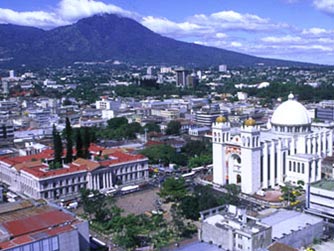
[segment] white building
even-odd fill
[[[202,241],[211,243],[219,246],[224,250],[230,250],[241,251],[246,250],[255,251],[266,250],[264,249],[272,243],[272,227],[263,223],[251,216],[246,214],[246,210],[238,209],[234,206],[229,205],[228,210],[222,210],[224,207],[210,209],[205,211],[201,212],[201,226],[199,230],[199,239]],[[204,216],[208,213],[208,217]]]
[[[325,217],[334,219],[334,180],[330,179],[332,180],[323,180],[310,184],[309,188],[307,190],[306,199],[307,197],[306,203],[306,207],[310,213],[311,213]]]
[[[243,193],[252,194],[262,189],[270,188],[289,182],[295,184],[298,180],[302,180],[306,183],[317,181],[321,179],[321,160],[327,156],[332,156],[332,150],[333,134],[332,130],[324,128],[311,131],[311,120],[305,107],[294,99],[291,93],[288,100],[280,105],[274,112],[269,127],[262,130],[256,126],[256,121],[252,119],[246,120],[243,126],[236,131],[236,128],[232,128],[227,120],[223,117],[219,117],[212,126],[213,156],[213,182],[220,185],[224,185],[228,183],[239,184]]]
[[[114,188],[115,185],[125,185],[144,182],[148,180],[148,159],[144,156],[137,154],[131,154],[122,149],[117,148],[106,149],[94,145],[89,148],[93,158],[89,160],[79,158],[59,169],[50,169],[48,163],[53,161],[53,150],[48,149],[38,154],[28,156],[12,157],[4,157],[0,159],[0,181],[8,185],[11,190],[35,199],[48,199],[53,200],[79,194],[80,189],[84,188],[105,191]]]

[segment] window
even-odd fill
[[[52,240],[52,250],[54,251],[59,249],[58,242],[58,238],[57,237],[53,237]]]

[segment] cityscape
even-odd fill
[[[333,0],[271,0],[267,2],[256,0],[252,4],[229,0],[224,3],[218,0],[206,4],[182,1],[165,2],[148,0],[125,2],[114,0],[55,0],[26,3],[5,0],[0,7],[0,250],[13,251],[121,251],[126,250],[149,251],[334,251],[334,83]],[[301,24],[294,16],[309,20]]]

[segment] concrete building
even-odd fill
[[[12,122],[7,120],[0,120],[0,146],[7,146],[13,144],[14,138],[14,127]]]
[[[307,198],[306,203],[306,207],[310,213],[312,213],[323,217],[328,218],[334,219],[334,180],[332,179],[328,179],[326,180],[322,180],[310,184],[307,190],[306,197]]]
[[[215,120],[220,116],[222,115],[221,110],[220,112],[219,107],[204,107],[204,108],[198,111],[196,111],[195,116],[195,122],[196,124],[210,127]]]
[[[0,157],[0,181],[8,185],[10,190],[20,193],[32,198],[37,199],[41,198],[51,200],[55,200],[79,194],[80,189],[84,188],[105,191],[115,187],[115,185],[124,185],[144,182],[148,180],[148,159],[141,155],[128,153],[124,149],[116,148],[104,148],[93,145],[89,148],[93,159],[83,159],[79,158],[69,164],[63,165],[63,168],[57,169],[50,169],[48,163],[53,162],[53,150],[47,149],[38,154],[26,156],[14,157]]]
[[[272,227],[272,241],[282,243],[290,246],[295,248],[299,248],[304,247],[312,243],[316,239],[320,239],[323,234],[324,222],[321,218],[303,213],[290,210],[280,209],[275,211],[264,217],[259,217],[261,222]]]
[[[311,120],[305,107],[294,99],[291,93],[288,100],[280,105],[274,112],[269,127],[265,129],[261,129],[256,125],[256,121],[251,118],[246,120],[240,128],[231,128],[230,124],[225,117],[219,117],[212,126],[213,156],[213,182],[220,185],[224,185],[228,183],[240,185],[242,193],[253,194],[262,189],[272,188],[278,185],[282,185],[286,182],[290,182],[295,185],[298,180],[303,180],[305,184],[316,181],[321,180],[321,160],[327,156],[332,156],[333,131],[325,128],[319,128],[313,131],[311,127]]]
[[[219,72],[226,72],[227,70],[227,65],[223,64],[221,65],[219,65],[219,70],[218,68]]]
[[[187,87],[187,78],[189,74],[189,71],[183,68],[177,68],[179,69],[175,69],[176,75],[176,86],[179,87],[183,88]]]
[[[238,250],[261,251],[270,249],[273,243],[279,243],[298,249],[306,246],[312,243],[316,239],[320,239],[323,234],[324,221],[321,218],[294,211],[282,209],[274,209],[270,208],[259,212],[247,211],[230,205],[228,206],[222,206],[201,212],[201,225],[199,231],[199,240],[220,246],[223,250],[240,251]]]
[[[89,243],[89,227],[87,221],[80,220],[68,212],[63,211],[59,208],[44,204],[34,204],[29,201],[21,201],[12,203],[4,204],[0,205],[0,227],[1,231],[0,240],[0,249],[8,251],[70,251],[86,251],[90,250]]]
[[[316,119],[323,121],[334,121],[334,108],[332,107],[317,107],[316,110],[315,115]]]
[[[224,250],[244,251],[242,250],[258,251],[263,250],[271,244],[272,229],[271,226],[262,223],[255,218],[247,215],[245,210],[238,209],[233,206],[229,206],[227,210],[220,211],[219,208],[215,208],[207,211],[201,212],[201,226],[199,230],[199,239],[202,241],[211,243],[219,246]],[[205,214],[210,214],[206,219]],[[216,211],[214,215],[212,210]]]

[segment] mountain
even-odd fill
[[[14,67],[24,64],[28,66],[42,67],[51,66],[65,66],[77,61],[94,61],[117,60],[138,64],[146,64],[207,66],[225,64],[232,66],[254,66],[260,63],[272,66],[306,66],[311,64],[273,59],[261,58],[217,48],[198,45],[179,41],[165,37],[151,31],[134,20],[112,14],[102,14],[83,19],[74,24],[45,31],[41,29],[7,24],[0,24],[0,66]]]

